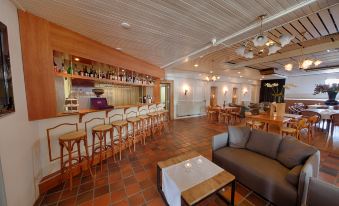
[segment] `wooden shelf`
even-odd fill
[[[123,85],[135,86],[150,87],[154,87],[154,85],[149,85],[133,83],[123,82],[115,80],[104,79],[100,79],[96,78],[83,76],[77,75],[66,74],[57,72],[54,72],[55,76],[69,78],[74,79],[78,79],[92,81],[96,82],[112,84]]]

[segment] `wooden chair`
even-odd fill
[[[331,128],[330,137],[333,137],[334,127],[339,126],[339,114],[332,114],[331,117]]]
[[[78,131],[78,123],[63,123],[51,128],[47,128],[47,136],[49,140],[51,131],[61,127],[74,126],[75,130],[71,132],[66,133],[58,137],[60,148],[60,164],[61,178],[65,173],[69,178],[69,183],[70,181],[69,187],[72,191],[73,183],[73,168],[75,164],[79,164],[86,159],[88,168],[90,172],[91,177],[93,178],[93,174],[91,170],[90,160],[89,157],[87,139],[87,135],[86,131]],[[82,141],[85,149],[85,155],[81,155],[81,143]],[[73,157],[73,153],[78,152],[78,157]],[[68,160],[64,161],[65,156],[68,156]],[[64,155],[64,149],[66,149],[67,154]],[[77,150],[73,147],[76,145],[77,146]]]
[[[138,115],[136,111],[131,111],[126,114],[126,117],[128,123],[129,123],[132,129],[130,132],[128,129],[127,136],[127,142],[128,140],[129,144],[133,144],[133,149],[135,152],[136,148],[136,144],[140,138],[141,137],[142,137],[140,126],[141,119],[137,117]]]
[[[95,125],[92,129],[92,159],[91,164],[93,165],[95,157],[95,154],[99,154],[99,159],[101,171],[102,171],[103,165],[103,158],[102,156],[105,151],[106,154],[108,150],[111,150],[114,161],[115,161],[113,138],[113,126],[111,125],[106,125],[105,122],[105,118],[93,118],[85,122],[85,131],[87,131],[88,126],[91,122],[95,121],[99,121],[103,123],[101,124]],[[111,145],[109,145],[108,146],[106,137],[107,133],[109,133],[109,137],[111,142]],[[96,141],[97,137],[99,141],[99,146],[96,147]]]
[[[324,128],[324,121],[322,121],[321,114],[317,112],[311,111],[301,111],[298,113],[304,117],[304,118],[308,118],[313,116],[317,116],[318,118],[317,117],[317,122],[315,122],[313,123],[316,129],[316,125],[318,124],[320,128],[321,120],[323,124],[322,128],[323,126]]]
[[[265,124],[264,122],[256,121],[252,120],[248,120],[247,122],[246,120],[246,126],[250,127],[251,129],[255,128],[253,129],[259,129],[264,130]]]
[[[212,119],[216,116],[217,112],[214,110],[213,110],[211,106],[208,106],[207,115],[208,115],[207,118],[208,116],[208,121],[213,122],[211,121],[215,121]]]
[[[109,117],[109,122],[113,127],[113,141],[113,145],[116,145],[119,149],[119,158],[121,161],[121,156],[122,150],[126,144],[127,135],[128,131],[128,122],[124,120],[124,118],[123,114],[115,114]],[[114,137],[115,137],[114,133],[115,129],[117,132],[118,139],[115,139]],[[124,128],[126,130],[125,135],[125,137],[123,137],[123,132]],[[120,120],[116,120],[117,117]],[[130,149],[130,145],[128,145],[129,147],[129,151]]]
[[[308,140],[310,144],[312,138],[313,138],[314,131],[316,127],[316,125],[319,121],[320,122],[321,117],[318,116],[318,115],[314,115],[310,117],[308,117],[309,131],[310,131],[309,140]]]
[[[299,141],[300,139],[300,135],[302,130],[304,129],[308,129],[308,139],[310,139],[310,132],[308,123],[306,118],[303,118],[301,119],[294,123],[295,122],[290,123],[291,127],[282,127],[281,130],[281,134],[282,136],[287,135],[295,136]]]
[[[151,136],[151,123],[150,116],[147,115],[147,111],[146,109],[142,109],[138,111],[140,112],[139,113],[138,118],[140,118],[141,135],[143,139],[143,143],[145,146],[146,142],[146,138]]]
[[[235,122],[233,123],[237,122],[237,119],[241,120],[240,119],[240,115],[241,107],[237,107],[237,108],[232,109],[231,114],[232,120]]]
[[[160,127],[159,114],[156,110],[156,108],[152,108],[148,111],[150,112],[146,115],[150,116],[151,122],[151,130],[152,136],[155,136],[156,134],[160,134]]]

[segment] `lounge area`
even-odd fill
[[[123,1],[29,0],[0,0],[0,206],[90,206],[113,206],[124,205],[137,206],[188,205],[211,206],[219,205],[260,206],[334,206],[339,204],[339,87],[339,3],[335,0],[206,1],[202,0]]]

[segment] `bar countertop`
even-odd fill
[[[137,103],[139,104],[121,105],[113,106],[113,108],[105,109],[80,109],[79,111],[75,112],[61,112],[56,115],[56,117],[60,117],[74,115],[79,115],[79,122],[81,122],[83,116],[89,113],[98,112],[106,112],[106,115],[111,111],[115,109],[125,109],[125,110],[132,107],[137,107],[148,106],[156,104],[160,104],[158,103]]]

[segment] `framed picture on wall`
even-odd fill
[[[13,92],[12,77],[9,51],[8,38],[7,27],[1,21],[0,24],[0,117],[13,112],[15,111],[14,100]]]

